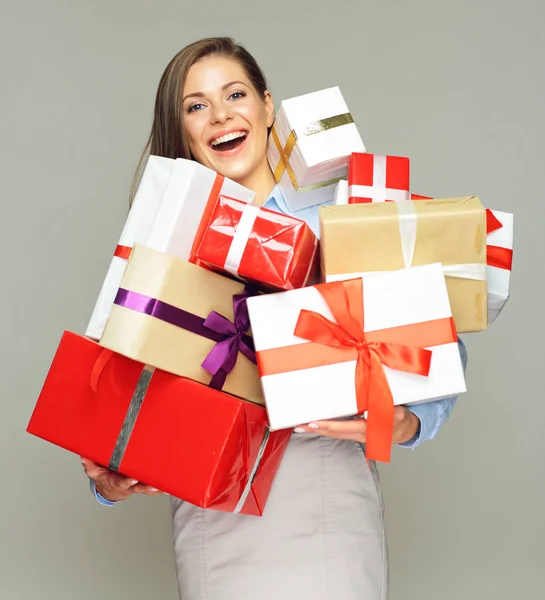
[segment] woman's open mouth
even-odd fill
[[[240,130],[226,134],[214,139],[209,142],[209,147],[219,153],[231,153],[241,147],[247,138],[248,132],[244,130]]]

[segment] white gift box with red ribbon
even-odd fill
[[[488,209],[487,214],[487,269],[488,317],[489,324],[495,320],[509,298],[509,291],[512,262],[514,223],[514,214]]]
[[[137,243],[182,259],[193,261],[195,250],[206,221],[220,195],[228,196],[251,204],[256,196],[254,192],[235,182],[192,160],[167,158],[151,155],[148,161],[124,226],[85,333],[91,339],[100,340],[111,311],[132,247]]]
[[[263,390],[271,428],[280,429],[319,420],[349,416],[359,413],[354,383],[356,360],[329,362],[309,350],[305,345],[309,341],[295,335],[297,321],[302,311],[314,311],[331,320],[335,318],[319,292],[320,286],[310,286],[295,290],[257,296],[248,299],[248,307]],[[388,340],[392,329],[425,324],[446,326],[449,332],[447,340],[432,348],[431,370],[427,376],[404,372],[384,367],[395,404],[413,404],[455,395],[466,391],[465,378],[461,362],[444,275],[440,263],[378,274],[363,278],[363,294],[364,330],[370,336],[383,330]]]

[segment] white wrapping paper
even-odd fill
[[[335,189],[334,199],[333,204],[336,205],[343,205],[348,204],[348,200],[349,196],[348,191],[348,183],[346,179],[341,179],[338,183]]]
[[[188,260],[193,243],[205,208],[218,174],[194,161],[182,159],[170,159],[154,156],[150,156],[133,203],[119,239],[118,245],[130,248],[136,243]],[[127,259],[113,256],[85,334],[90,339],[100,340],[127,263]],[[255,193],[225,177],[219,193],[249,203],[253,202]]]
[[[495,320],[509,298],[510,292],[509,293],[511,271],[509,270],[487,265],[486,269],[487,275],[488,315],[488,323],[490,324]],[[502,223],[502,227],[492,232],[487,235],[487,246],[496,246],[502,248],[513,249],[514,218],[513,214],[495,210],[491,210],[495,217]]]
[[[261,376],[261,382],[272,429],[281,429],[318,420],[349,416],[358,413],[354,386],[356,360],[332,365],[313,367],[291,372]],[[372,331],[451,317],[451,309],[441,264],[433,264],[379,274],[364,278],[363,292],[365,331]],[[296,337],[293,332],[301,310],[305,309],[320,313],[330,320],[334,319],[325,301],[315,287],[307,287],[287,292],[265,295],[248,299],[248,306],[256,352],[300,344],[303,353],[306,340]],[[466,391],[465,379],[457,341],[429,348],[433,353],[430,373],[427,377],[384,368],[396,404],[413,404],[456,395]]]
[[[336,184],[339,179],[346,176],[349,157],[352,152],[365,152],[365,147],[355,124],[352,122],[322,130],[319,128],[329,119],[345,115],[351,118],[348,107],[338,87],[333,87],[283,101],[275,119],[274,130],[268,138],[267,155],[272,171],[276,173],[281,160],[281,154],[275,141],[275,134],[281,147],[286,149],[291,132],[295,132],[296,143],[289,155],[289,162],[299,188],[295,187],[286,168],[280,177],[277,181],[290,211],[294,211],[333,200]],[[308,189],[318,185],[315,189]]]

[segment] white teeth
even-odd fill
[[[246,135],[246,131],[239,131],[237,132],[233,132],[217,138],[212,141],[210,145],[215,146],[232,140],[237,139]]]

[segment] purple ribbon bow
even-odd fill
[[[208,386],[221,390],[227,376],[234,368],[239,352],[243,353],[252,363],[257,364],[252,338],[246,334],[250,324],[246,301],[248,297],[257,294],[257,289],[246,286],[242,293],[233,296],[234,318],[234,324],[226,318],[213,310],[205,319],[162,301],[128,290],[120,288],[113,303],[129,309],[144,313],[216,342],[214,346],[201,365],[207,371],[213,376]]]
[[[201,365],[207,371],[214,376],[209,385],[217,389],[222,389],[224,383],[227,376],[233,369],[236,363],[239,351],[256,365],[257,361],[252,339],[246,333],[250,326],[249,316],[246,301],[249,296],[254,295],[247,286],[242,293],[233,296],[234,324],[225,317],[214,311],[209,314],[203,324],[207,328],[225,338],[216,343]]]

